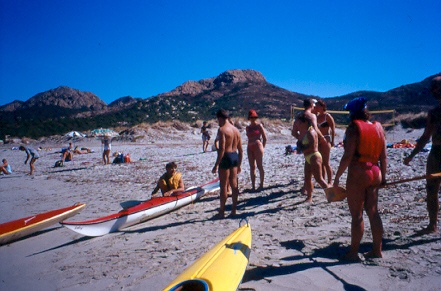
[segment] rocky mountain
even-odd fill
[[[326,102],[331,105],[329,107],[340,111],[346,103],[356,97],[362,96],[366,97],[369,101],[368,105],[370,110],[394,109],[399,114],[425,112],[438,104],[437,100],[432,96],[429,89],[431,80],[436,76],[441,75],[441,73],[429,77],[420,82],[401,86],[390,90],[386,92],[361,91],[338,97],[331,98],[327,98]]]
[[[135,98],[129,96],[120,98],[107,105],[98,97],[92,93],[77,90],[62,86],[36,95],[25,102],[16,101],[0,107],[0,139],[7,135],[37,137],[58,134],[63,134],[73,129],[86,131],[98,127],[132,126],[143,122],[152,123],[159,121],[178,120],[185,122],[200,120],[213,119],[217,110],[223,108],[230,110],[233,116],[246,117],[248,110],[252,108],[258,111],[260,116],[275,119],[289,119],[291,105],[301,107],[303,99],[309,97],[320,98],[316,96],[310,96],[290,91],[268,83],[262,73],[252,70],[229,70],[215,77],[197,81],[188,81],[169,92],[145,99]],[[341,110],[346,103],[353,98],[362,95],[369,99],[369,106],[370,110],[383,109],[395,109],[398,114],[410,112],[418,112],[425,111],[436,104],[436,100],[431,96],[428,89],[430,80],[435,76],[431,76],[420,82],[399,87],[386,92],[370,92],[364,91],[356,92],[343,96],[325,99],[329,109]]]
[[[60,87],[38,94],[28,100],[29,101],[24,102],[22,108],[18,109],[31,109],[37,107],[53,106],[58,107],[76,110],[86,110],[95,111],[104,109],[107,105],[101,99],[94,94],[89,92],[83,92],[64,86],[60,86]]]

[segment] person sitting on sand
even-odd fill
[[[29,162],[30,167],[30,171],[29,175],[33,175],[35,169],[34,166],[35,161],[40,157],[37,151],[34,149],[30,147],[26,147],[22,145],[18,148],[20,149],[18,150],[25,151],[27,155],[27,157],[25,161],[24,164],[28,164],[27,163],[30,158],[30,164]]]
[[[408,165],[415,155],[424,149],[425,146],[432,137],[432,146],[427,159],[426,173],[427,175],[441,172],[441,76],[436,76],[431,82],[431,92],[434,98],[438,99],[439,105],[429,111],[425,129],[422,135],[419,139],[416,146],[412,151],[409,156],[404,159],[404,164]],[[426,183],[427,203],[427,207],[429,214],[429,225],[420,232],[421,234],[437,232],[437,222],[439,210],[439,199],[438,194],[440,190],[441,183],[441,179],[427,179]]]
[[[160,178],[157,183],[157,185],[151,194],[152,196],[156,194],[160,188],[163,196],[170,196],[175,195],[185,190],[185,188],[181,173],[177,171],[177,165],[175,162],[171,162],[166,165],[166,172]]]
[[[12,169],[10,165],[9,165],[7,160],[5,159],[3,159],[2,162],[3,163],[0,167],[0,173],[3,174],[7,175],[12,174]]]
[[[65,161],[72,161],[73,157],[73,148],[72,143],[69,143],[69,146],[67,148],[63,148],[61,152],[62,154],[62,163],[63,165]]]
[[[340,178],[348,167],[348,172],[346,184],[347,198],[348,204],[352,219],[351,226],[351,246],[349,252],[344,256],[344,260],[359,261],[358,252],[361,240],[364,232],[363,209],[365,209],[370,222],[373,240],[373,250],[365,255],[365,258],[378,258],[382,257],[382,245],[383,227],[381,218],[378,211],[378,194],[379,186],[386,183],[387,158],[386,153],[386,142],[384,132],[381,124],[377,122],[370,123],[369,119],[370,115],[366,107],[367,99],[360,97],[349,102],[344,108],[350,112],[350,117],[351,121],[345,133],[344,150],[334,181],[334,186],[338,187]]]
[[[318,133],[314,128],[311,120],[304,111],[297,116],[293,125],[292,134],[299,142],[297,143],[303,153],[305,158],[304,171],[304,190],[307,196],[306,202],[312,202],[312,194],[314,187],[312,180],[312,175],[324,190],[329,187],[324,179],[322,173],[322,157],[318,149]]]

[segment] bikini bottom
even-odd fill
[[[311,164],[311,158],[314,156],[320,157],[321,158],[322,157],[320,153],[320,152],[317,151],[307,155],[305,155],[305,159],[308,164]]]

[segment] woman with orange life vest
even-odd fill
[[[304,185],[303,189],[307,196],[306,202],[312,202],[312,194],[314,187],[312,180],[312,175],[324,190],[329,186],[323,178],[322,171],[322,157],[318,149],[319,140],[317,131],[314,129],[313,122],[305,112],[301,112],[296,118],[293,125],[292,134],[294,137],[298,139],[297,145],[297,149],[302,151],[305,157],[304,172]]]
[[[264,150],[267,140],[266,134],[264,128],[262,124],[257,122],[258,115],[256,111],[251,109],[248,115],[248,120],[250,120],[250,124],[246,128],[246,133],[248,138],[248,142],[247,151],[250,168],[250,174],[252,185],[252,191],[255,191],[256,169],[256,164],[259,171],[260,178],[260,182],[258,190],[259,191],[263,189],[264,180],[264,176],[263,161]]]
[[[340,178],[348,167],[348,172],[346,186],[348,204],[352,219],[351,226],[351,244],[350,249],[343,259],[348,260],[355,261],[359,260],[358,253],[361,240],[364,232],[363,209],[365,209],[370,221],[373,239],[373,250],[363,255],[366,258],[378,258],[382,257],[382,245],[383,227],[381,218],[378,211],[378,194],[379,186],[386,183],[387,156],[386,155],[386,142],[384,132],[380,122],[369,122],[370,115],[366,107],[367,100],[362,97],[351,100],[344,108],[350,112],[351,121],[345,133],[344,152],[334,180],[334,186],[338,186]]]
[[[317,125],[319,130],[323,135],[326,141],[326,142],[319,143],[319,152],[321,153],[323,161],[322,164],[322,173],[324,178],[328,183],[332,183],[332,169],[330,165],[330,156],[331,148],[334,147],[335,129],[335,123],[333,117],[325,110],[327,110],[325,102],[321,100],[318,100],[315,105],[314,111],[317,115]]]

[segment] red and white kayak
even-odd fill
[[[61,222],[62,225],[76,232],[85,236],[100,236],[123,229],[130,226],[152,219],[177,209],[193,202],[208,193],[219,189],[219,179],[216,179],[202,186],[194,188],[191,188],[180,194],[173,196],[153,198],[152,199],[135,206],[128,208],[107,216],[91,220],[76,222]]]
[[[80,204],[78,203],[72,206],[43,213],[0,224],[0,245],[8,243],[46,228],[51,225],[58,223],[76,214],[84,208],[87,204]]]

